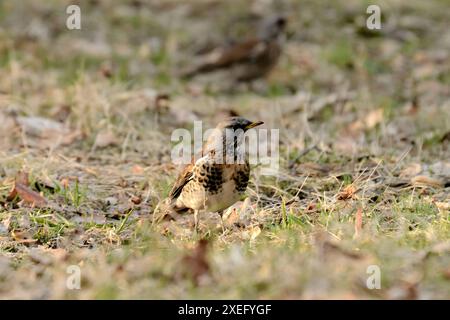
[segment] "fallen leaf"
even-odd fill
[[[38,193],[30,189],[26,186],[20,183],[21,182],[16,182],[13,188],[7,198],[7,201],[11,201],[17,196],[18,196],[25,202],[32,205],[32,206],[41,207],[45,206],[47,203],[46,199],[44,198]]]
[[[60,183],[63,188],[67,189],[69,185],[69,180],[68,178],[65,178],[61,179]]]
[[[306,211],[312,211],[316,209],[316,203],[313,202],[309,202],[306,208]]]
[[[402,170],[399,176],[402,177],[413,177],[419,174],[422,170],[422,166],[418,163],[412,163]]]
[[[364,130],[372,129],[373,128],[384,120],[384,112],[382,108],[380,108],[370,112],[362,119],[360,119],[352,123],[349,127],[350,131],[355,133]]]
[[[448,268],[444,270],[443,269],[442,273],[445,279],[446,278],[448,280],[450,280],[450,268]]]
[[[357,190],[354,186],[355,185],[351,184],[347,186],[338,194],[337,199],[340,200],[347,200],[355,198],[355,194]]]
[[[11,235],[16,242],[24,244],[29,244],[37,242],[37,240],[32,238],[32,236],[28,231],[14,230],[12,232],[11,230]]]
[[[130,199],[130,200],[133,204],[138,205],[142,202],[142,199],[140,197],[136,196],[132,196]]]
[[[439,210],[450,210],[450,202],[445,202],[433,201],[433,202]]]
[[[29,186],[29,173],[26,171],[20,171],[17,175],[15,179],[15,181],[25,186]]]
[[[144,173],[144,168],[139,165],[134,165],[132,168],[132,173],[138,175],[140,175]]]
[[[68,145],[79,139],[82,135],[80,131],[73,131],[62,123],[49,119],[41,117],[17,117],[16,120],[24,132],[33,139],[28,139],[26,144],[38,147],[53,147],[61,145]]]
[[[53,120],[41,117],[17,117],[17,121],[22,128],[25,132],[25,133],[33,136],[42,137],[46,137],[51,134],[60,132],[65,130],[64,125],[60,123]]]
[[[100,148],[104,148],[109,146],[113,146],[118,144],[118,140],[116,136],[112,131],[108,130],[103,130],[105,131],[100,131],[97,135],[94,144],[94,146]]]
[[[238,210],[237,208],[231,208],[229,209],[228,209],[225,215],[223,215],[227,217],[224,217],[224,223],[225,221],[227,225],[233,225],[237,222],[239,221],[239,217]]]
[[[157,94],[155,98],[155,108],[158,110],[168,109],[169,107],[170,100],[170,96],[167,94]]]

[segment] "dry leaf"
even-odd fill
[[[112,131],[106,130],[98,133],[95,140],[94,146],[100,148],[104,148],[109,146],[113,146],[118,144],[118,140],[116,136]]]
[[[340,200],[347,200],[355,198],[355,194],[357,190],[354,186],[355,185],[351,184],[347,186],[338,194],[337,199]]]
[[[383,121],[384,110],[381,108],[378,109],[373,111],[368,114],[364,120],[364,122],[366,129],[370,129],[375,127],[377,125]]]
[[[11,235],[13,238],[13,239],[19,243],[25,244],[29,244],[37,242],[37,240],[32,238],[32,235],[28,232],[27,231],[13,230],[12,232],[11,230]]]
[[[142,200],[139,196],[135,196],[133,195],[130,199],[130,200],[133,204],[138,205],[142,202]]]
[[[433,201],[433,202],[439,210],[450,210],[450,202],[445,202]]]
[[[450,280],[450,267],[442,271],[442,273],[445,279]]]
[[[366,129],[366,130],[374,128],[377,125],[383,121],[384,117],[384,112],[382,108],[380,108],[370,112],[362,119],[358,120],[351,124],[349,128],[351,132],[355,133],[363,130]]]
[[[69,145],[78,139],[83,135],[78,131],[73,131],[63,124],[53,120],[40,117],[17,117],[17,122],[25,133],[26,134],[35,139],[26,141],[31,145],[38,147],[52,147],[60,145]]]
[[[227,225],[233,225],[237,222],[239,221],[239,216],[238,209],[233,207],[229,209],[228,209],[225,215],[224,216],[224,223],[225,221]]]
[[[32,206],[41,207],[46,205],[47,203],[46,199],[44,198],[38,193],[30,189],[26,186],[18,182],[16,182],[13,189],[11,191],[7,198],[8,201],[12,201],[16,196],[18,196],[25,202],[32,205]]]
[[[399,176],[402,177],[413,177],[417,175],[422,171],[422,167],[420,164],[416,163],[412,163],[402,170]]]
[[[69,185],[69,180],[68,178],[65,178],[61,179],[60,183],[63,188],[67,189]]]
[[[134,165],[132,168],[132,173],[138,175],[140,175],[144,173],[144,168],[138,165]]]
[[[25,186],[29,186],[29,173],[26,171],[20,171],[17,175],[15,179],[16,182],[21,184]]]

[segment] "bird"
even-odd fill
[[[218,47],[202,58],[192,67],[186,71],[182,71],[182,77],[188,79],[202,73],[206,73],[222,69],[227,69],[231,70],[232,76],[237,82],[250,82],[256,79],[266,76],[276,64],[282,52],[282,36],[288,20],[283,16],[273,16],[263,20],[258,32],[256,36],[249,38],[245,40]]]
[[[169,193],[169,200],[175,212],[181,212],[190,209],[194,211],[194,228],[198,233],[199,211],[218,212],[221,218],[223,232],[224,230],[222,215],[223,210],[240,200],[245,193],[250,178],[250,168],[248,158],[243,147],[245,132],[262,124],[262,121],[253,122],[242,117],[232,117],[218,123],[204,144],[200,155],[198,159],[193,158],[192,162],[183,168]]]

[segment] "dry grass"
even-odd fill
[[[266,13],[270,10],[265,1],[193,1],[188,4],[183,1],[91,1],[82,4],[82,31],[65,30],[65,1],[9,1],[0,3],[0,298],[350,298],[450,298],[450,193],[450,85],[450,36],[444,1],[380,1],[385,21],[382,33],[369,33],[364,29],[365,7],[360,1],[335,1],[333,5],[290,0],[280,9],[290,11],[288,41],[282,60],[266,82],[256,83],[253,92],[244,87],[232,88],[212,76],[186,83],[175,77],[178,66],[187,64],[196,48],[219,39],[231,18],[246,12]],[[264,120],[267,128],[280,128],[280,171],[277,176],[262,176],[258,168],[254,168],[245,205],[229,216],[226,233],[222,234],[217,214],[203,214],[200,236],[193,236],[190,216],[154,224],[153,209],[167,194],[178,170],[170,161],[170,133],[177,127],[191,128],[193,119],[212,125],[231,110],[252,119]],[[28,186],[47,200],[39,208],[18,197],[7,199],[20,172],[29,172]],[[381,267],[382,290],[366,289],[367,267],[374,264]],[[81,290],[66,289],[67,266],[80,265],[82,277]],[[206,246],[195,248],[200,237],[208,239]],[[158,98],[165,93],[171,97],[167,104]],[[50,119],[44,124],[35,117]]]

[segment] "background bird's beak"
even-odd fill
[[[261,121],[256,121],[258,122],[253,122],[246,126],[245,129],[247,130],[263,124],[265,122]]]

